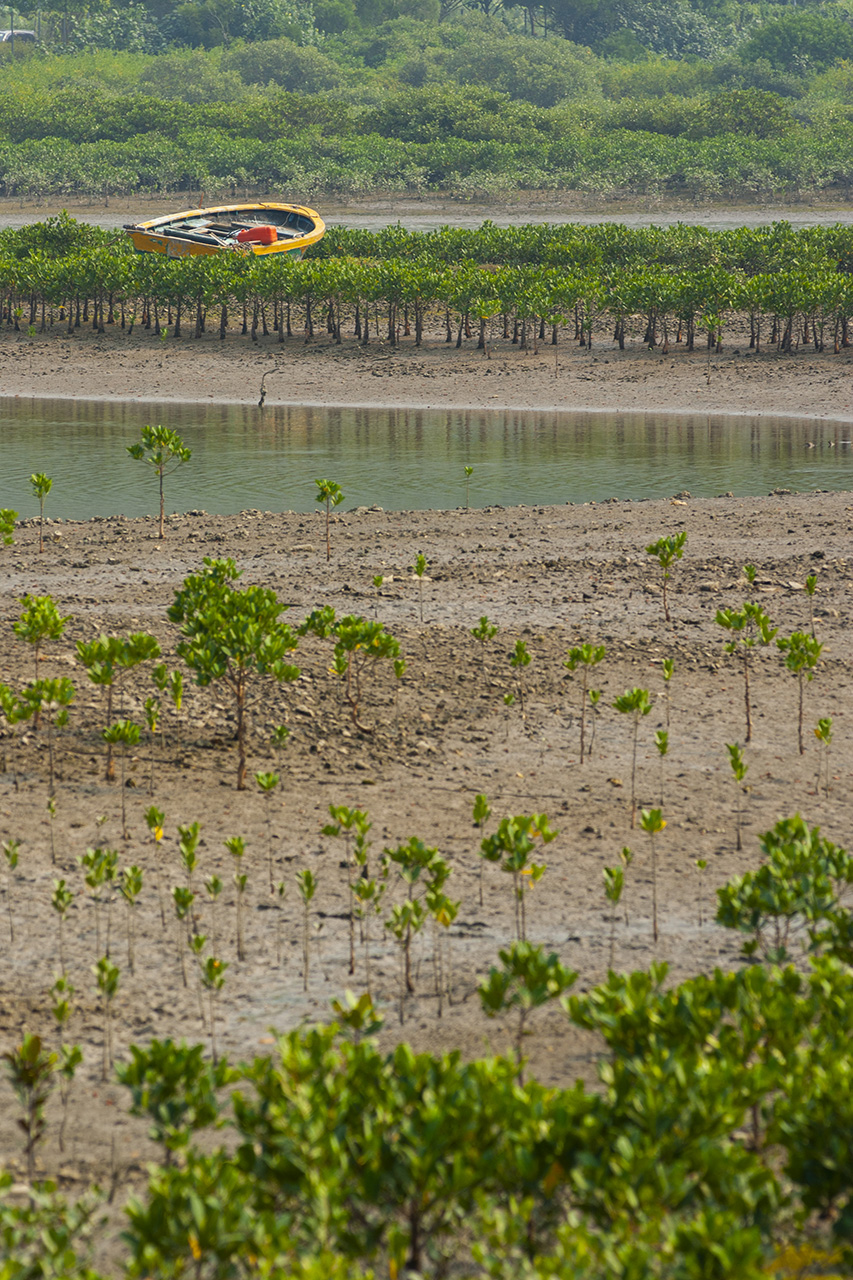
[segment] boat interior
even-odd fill
[[[240,233],[263,227],[274,227],[279,240],[297,239],[313,230],[315,226],[314,219],[295,211],[259,208],[256,212],[251,210],[238,211],[226,210],[216,213],[202,211],[171,221],[165,221],[149,228],[157,233],[202,243],[233,244]]]

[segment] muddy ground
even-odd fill
[[[87,848],[103,842],[146,873],[135,917],[135,973],[128,966],[125,911],[120,898],[112,906],[111,955],[122,971],[113,1027],[115,1056],[155,1036],[207,1040],[193,975],[183,988],[172,916],[161,926],[153,849],[143,814],[152,802],[166,813],[162,879],[167,888],[187,882],[177,851],[177,824],[202,823],[196,925],[228,967],[215,1028],[220,1048],[235,1060],[266,1052],[275,1034],[329,1014],[329,1000],[364,984],[362,952],[350,976],[344,845],[320,834],[331,803],[367,808],[372,822],[373,856],[415,835],[440,849],[453,866],[449,895],[462,903],[450,936],[452,1003],[437,1014],[430,933],[416,947],[415,986],[400,1026],[398,954],[379,925],[369,948],[376,997],[386,1012],[385,1043],[404,1036],[421,1050],[460,1047],[467,1056],[509,1048],[511,1028],[483,1017],[475,988],[514,931],[510,878],[480,859],[470,811],[477,792],[488,795],[494,818],[544,810],[560,833],[542,854],[548,870],[528,894],[528,934],[578,971],[579,990],[604,978],[608,963],[610,920],[602,873],[628,844],[635,854],[615,931],[615,965],[627,969],[666,959],[675,979],[737,961],[739,940],[712,924],[715,887],[759,860],[757,836],[779,817],[799,810],[841,844],[849,841],[853,760],[850,610],[851,494],[825,493],[598,505],[399,513],[362,509],[332,517],[332,560],[326,563],[322,514],[213,516],[198,512],[170,518],[162,543],[151,519],[49,523],[43,555],[33,521],[18,528],[16,544],[0,550],[0,681],[17,688],[33,676],[33,651],[11,630],[23,593],[51,594],[69,619],[63,637],[46,646],[39,674],[71,677],[78,689],[69,724],[59,735],[52,862],[46,730],[28,725],[3,739],[8,770],[0,776],[0,839],[21,841],[19,867],[11,875],[3,862],[0,925],[6,958],[0,996],[0,1050],[16,1044],[26,1029],[56,1043],[48,992],[60,966],[58,918],[50,904],[54,878],[64,877],[75,896],[64,931],[65,962],[78,994],[69,1036],[83,1047],[84,1062],[74,1086],[66,1152],[57,1149],[58,1100],[37,1166],[73,1193],[94,1179],[115,1189],[115,1211],[153,1154],[144,1123],[127,1117],[125,1091],[102,1075],[103,1024],[91,971],[97,956],[96,917],[78,861]],[[105,700],[75,658],[75,643],[103,632],[153,631],[172,667],[177,633],[164,614],[183,578],[207,556],[234,556],[248,582],[274,587],[295,625],[318,605],[380,619],[399,640],[408,665],[399,687],[391,670],[378,670],[365,693],[361,730],[350,720],[323,641],[304,639],[294,657],[303,672],[293,685],[260,685],[253,717],[248,790],[236,791],[235,715],[227,689],[187,686],[180,721],[167,709],[164,745],[144,740],[128,762],[126,787],[104,780]],[[742,853],[735,848],[736,790],[724,744],[745,740],[743,683],[715,619],[716,608],[758,598],[784,634],[811,625],[804,578],[816,572],[815,625],[824,648],[816,678],[806,689],[806,753],[797,752],[797,685],[774,648],[756,653]],[[649,689],[654,706],[639,729],[638,804],[662,806],[668,825],[658,841],[662,937],[652,945],[649,838],[630,826],[631,731],[611,701],[634,685]],[[548,1083],[594,1082],[597,1047],[555,1011],[536,1015],[527,1048],[533,1073]],[[562,666],[568,647],[587,640],[607,646],[592,683],[603,690],[591,759],[579,761],[580,681]],[[689,540],[671,580],[671,626],[663,618],[658,564],[643,552],[648,541],[682,530]],[[236,958],[233,865],[222,841],[233,834],[247,839],[246,961]],[[296,872],[308,866],[318,876],[306,994]],[[0,1078],[0,1163],[22,1172],[11,1090]],[[145,668],[126,680],[119,711],[144,723],[143,702],[155,689]],[[829,795],[818,793],[815,721],[833,716]],[[531,653],[522,696],[509,657],[520,638]],[[484,614],[501,628],[484,653],[470,631]],[[280,768],[283,782],[268,801],[250,776]],[[283,722],[291,728],[290,744],[277,758],[269,732]],[[411,566],[419,551],[428,560],[422,606]],[[669,716],[670,750],[661,763],[653,739]],[[225,883],[215,908],[201,886],[214,873]],[[269,893],[269,858],[287,896]],[[675,659],[668,699],[660,664]],[[758,566],[752,589],[740,571],[746,560]],[[122,835],[122,793],[129,835]]]

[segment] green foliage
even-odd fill
[[[14,537],[15,523],[18,517],[18,513],[12,509],[6,508],[0,508],[0,541],[5,545],[11,545],[14,541]]]
[[[777,634],[778,628],[772,626],[771,619],[759,604],[746,601],[740,610],[726,609],[717,610],[715,621],[733,637],[725,646],[726,652],[734,654],[739,650],[743,661],[746,719],[746,743],[751,742],[752,728],[750,682],[750,652],[758,643],[766,648]],[[744,566],[750,583],[754,582],[755,572],[747,572],[753,566]]]
[[[572,673],[580,666],[582,674],[581,709],[580,722],[580,742],[579,751],[581,765],[585,761],[585,736],[588,683],[591,671],[603,660],[606,654],[605,646],[592,644],[587,642],[579,646],[574,646],[569,649],[567,658],[563,665]]]
[[[0,1055],[6,1063],[10,1082],[24,1113],[17,1121],[17,1126],[25,1135],[24,1153],[27,1161],[27,1176],[31,1182],[34,1176],[36,1147],[44,1137],[47,1125],[45,1109],[52,1087],[52,1079],[57,1063],[56,1055],[44,1048],[40,1037],[26,1032],[20,1045]]]
[[[45,501],[52,488],[52,479],[44,473],[35,473],[30,476],[30,482],[33,492],[39,503],[40,511],[39,538],[39,551],[44,552],[43,534],[44,522],[44,507]]]
[[[129,1089],[132,1097],[131,1115],[148,1116],[151,1121],[150,1137],[164,1147],[167,1165],[176,1158],[184,1159],[193,1135],[201,1130],[221,1126],[220,1107],[217,1093],[236,1078],[236,1074],[223,1060],[215,1065],[205,1062],[203,1046],[154,1039],[145,1049],[130,1045],[130,1061],[116,1065],[116,1074],[120,1082]]]
[[[542,948],[525,941],[517,941],[498,952],[502,968],[491,967],[487,980],[478,988],[482,1008],[488,1017],[493,1017],[512,1009],[518,1010],[518,1022],[515,1044],[520,1080],[523,1072],[522,1046],[528,1017],[532,1011],[561,996],[574,984],[578,973],[565,968],[554,953],[546,954]]]
[[[803,732],[804,714],[804,683],[813,679],[823,647],[811,633],[795,632],[788,637],[777,638],[776,645],[785,655],[785,666],[796,675],[798,680],[798,745],[800,755],[804,754],[805,748]]]
[[[298,639],[288,626],[278,620],[285,607],[271,589],[252,585],[241,590],[231,585],[241,575],[231,559],[218,560],[205,557],[203,571],[187,578],[167,613],[171,621],[182,626],[182,637],[177,646],[178,654],[194,672],[197,684],[203,687],[221,679],[232,692],[236,703],[238,750],[237,789],[246,789],[246,713],[250,692],[257,677],[268,676],[279,682],[296,680],[300,669],[287,663],[286,656],[297,647]]]
[[[39,596],[25,594],[21,601],[23,608],[20,616],[12,625],[17,636],[33,646],[35,669],[35,679],[38,680],[38,665],[41,648],[46,641],[60,639],[70,615],[61,616],[51,595]]]
[[[160,504],[159,511],[159,538],[164,539],[164,521],[165,517],[164,496],[164,479],[167,474],[171,474],[191,458],[191,450],[185,446],[182,439],[174,430],[159,425],[155,427],[147,426],[142,428],[141,441],[127,447],[127,451],[133,459],[142,461],[152,468],[158,479]]]
[[[853,860],[845,850],[822,837],[818,828],[810,829],[800,815],[778,821],[773,829],[761,835],[759,842],[766,861],[759,869],[734,877],[717,892],[719,904],[716,918],[719,924],[752,935],[742,948],[746,956],[759,954],[768,962],[783,963],[791,958],[791,944],[795,938],[803,938],[805,947],[833,952],[839,942],[843,948],[847,927],[847,914],[840,903],[844,892],[853,882]]]
[[[314,499],[325,506],[326,554],[326,561],[330,561],[330,520],[332,508],[338,506],[344,499],[345,495],[337,483],[326,479],[319,479],[315,481],[318,491]]]
[[[682,531],[675,535],[667,535],[646,546],[646,554],[657,559],[662,571],[662,592],[664,613],[667,622],[671,621],[669,609],[667,588],[671,575],[670,571],[675,561],[682,558],[687,539],[687,531]]]
[[[515,923],[517,939],[520,943],[526,940],[525,885],[538,882],[546,870],[546,865],[531,862],[531,855],[536,848],[538,839],[545,845],[554,840],[559,833],[551,828],[546,813],[526,815],[518,815],[502,819],[493,835],[483,839],[480,848],[481,856],[490,862],[500,865],[501,870],[512,876],[515,906]]]
[[[631,801],[631,828],[635,826],[636,806],[636,763],[639,726],[641,719],[649,714],[652,708],[648,690],[636,687],[618,696],[611,705],[620,713],[631,717],[633,729],[632,748]]]
[[[11,1196],[12,1176],[0,1171],[0,1272],[6,1280],[59,1280],[72,1275],[78,1280],[105,1280],[88,1265],[92,1250],[92,1234],[104,1224],[96,1219],[99,1195],[96,1188],[70,1202],[57,1193],[55,1182],[44,1182],[30,1187],[27,1201],[22,1205],[18,1196]]]

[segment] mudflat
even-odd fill
[[[49,522],[42,554],[34,521],[18,526],[15,545],[0,549],[0,681],[18,690],[35,672],[32,650],[11,629],[24,593],[53,596],[68,621],[61,639],[45,644],[38,675],[71,677],[77,689],[68,726],[57,733],[55,818],[48,813],[48,739],[45,724],[3,732],[6,772],[0,775],[0,841],[21,841],[17,869],[1,864],[6,975],[0,998],[0,1040],[8,1048],[28,1029],[56,1044],[49,990],[61,967],[59,917],[51,905],[54,879],[63,878],[74,895],[61,940],[77,1008],[66,1036],[83,1047],[64,1151],[58,1150],[58,1099],[38,1166],[72,1193],[95,1179],[115,1186],[115,1213],[152,1155],[144,1122],[127,1117],[125,1091],[102,1075],[103,1019],[91,967],[107,945],[122,974],[113,1010],[114,1053],[155,1036],[209,1041],[211,1020],[189,955],[183,983],[171,889],[188,883],[178,852],[178,824],[201,823],[194,926],[229,968],[216,1011],[217,1046],[235,1060],[268,1051],[275,1034],[329,1014],[329,1000],[365,986],[365,949],[356,930],[355,969],[350,973],[349,875],[344,843],[321,834],[332,803],[368,810],[374,870],[382,851],[416,837],[439,849],[454,868],[446,890],[461,906],[445,940],[446,996],[437,999],[430,928],[415,943],[414,987],[400,1014],[400,952],[381,918],[371,921],[367,944],[374,995],[386,1014],[385,1043],[404,1037],[420,1049],[508,1050],[513,1028],[484,1018],[475,989],[515,930],[511,878],[481,859],[471,805],[481,792],[493,808],[486,832],[503,816],[544,812],[560,834],[540,854],[548,870],[526,893],[527,934],[579,972],[578,989],[602,980],[611,961],[620,969],[668,960],[673,980],[737,961],[740,940],[713,924],[715,888],[760,860],[759,834],[794,811],[845,844],[851,819],[851,494],[820,493],[695,500],[684,492],[666,501],[422,512],[340,511],[331,518],[331,560],[326,560],[324,516],[252,512],[226,518],[197,512],[170,517],[162,542],[153,518]],[[271,368],[267,402],[593,407],[849,416],[849,354],[750,355],[734,344],[715,355],[676,353],[540,346],[537,355],[495,343],[491,353],[448,349],[433,337],[424,349],[207,338],[174,340],[111,329],[106,335],[2,334],[0,374],[5,395],[257,401],[262,372]],[[382,662],[367,682],[357,724],[332,673],[330,643],[306,636],[293,656],[302,673],[294,683],[260,682],[252,714],[248,789],[236,790],[235,705],[224,686],[196,687],[187,671],[180,715],[165,701],[162,738],[143,733],[113,783],[105,781],[105,699],[76,658],[76,642],[105,633],[152,632],[173,670],[178,632],[165,615],[176,591],[206,556],[233,556],[247,583],[273,587],[295,626],[319,606],[379,620],[398,639],[407,665],[401,680]],[[735,785],[725,746],[746,739],[743,673],[715,616],[756,599],[783,635],[814,628],[823,648],[813,681],[805,686],[804,754],[798,750],[798,685],[774,644],[754,651],[747,791]],[[531,1071],[545,1082],[593,1081],[600,1046],[553,1010],[534,1015],[527,1047]],[[126,907],[120,897],[97,912],[78,860],[99,843],[118,851],[118,866],[143,868],[130,971]],[[632,723],[612,702],[632,687],[647,688],[653,710],[639,722],[636,807],[661,807],[667,826],[657,839],[660,940],[652,942],[652,862],[648,836],[631,823]],[[569,647],[588,641],[606,647],[589,683],[602,691],[597,715],[585,710],[585,760],[580,757],[581,676],[564,667]],[[646,544],[683,530],[688,540],[669,582],[670,624],[663,615],[660,568]],[[238,834],[246,839],[245,960],[237,959],[235,865],[223,841]],[[5,1076],[0,1081],[0,1161],[22,1170],[13,1098]],[[115,713],[145,724],[144,701],[156,692],[147,667],[127,678]],[[627,845],[634,855],[615,920],[604,894],[603,874]],[[309,917],[310,963],[305,974],[297,872],[308,867],[319,880]],[[144,816],[151,804],[166,813],[159,858]],[[825,715],[833,719],[833,740],[826,760],[812,730]],[[483,615],[500,629],[483,644],[471,634]],[[282,781],[264,796],[253,775],[273,769]],[[270,734],[281,723],[290,727],[289,745],[277,753]],[[405,890],[391,873],[384,914]],[[520,640],[532,659],[520,670],[509,663]],[[214,901],[203,885],[214,875],[224,886]],[[665,757],[654,746],[658,729],[670,734]],[[411,571],[419,553],[427,560],[422,582]]]
[[[83,325],[69,337],[64,324],[32,336],[6,327],[0,335],[0,395],[19,397],[52,397],[257,404],[265,374],[266,404],[292,404],[554,409],[788,415],[848,421],[853,417],[853,348],[816,352],[811,346],[790,354],[767,349],[752,353],[744,327],[736,319],[726,330],[721,352],[686,351],[683,344],[671,343],[667,353],[644,347],[636,335],[621,352],[604,330],[595,331],[591,349],[582,348],[563,330],[555,347],[548,339],[525,351],[501,337],[496,323],[486,350],[477,350],[477,339],[464,339],[461,349],[442,341],[435,325],[421,348],[405,337],[396,346],[372,340],[367,347],[348,336],[337,346],[324,332],[306,342],[301,334],[280,343],[273,332],[254,343],[236,327],[222,340],[213,331],[196,338],[155,337],[154,331],[110,325],[102,336]]]

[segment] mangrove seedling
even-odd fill
[[[801,632],[795,632],[786,638],[777,638],[777,647],[785,654],[785,666],[797,676],[798,684],[798,742],[799,754],[804,754],[805,750],[803,734],[804,700],[804,683],[813,679],[823,646],[811,635]]]
[[[492,811],[485,794],[476,794],[472,814],[474,826],[478,833],[478,838],[482,843],[485,825],[491,815]],[[479,873],[479,904],[481,908],[484,902],[483,891],[483,879],[484,863],[481,857]]]
[[[485,680],[486,666],[486,644],[494,639],[499,629],[498,624],[492,624],[484,614],[480,619],[478,625],[470,631],[472,635],[481,645],[481,676]]]
[[[590,737],[590,741],[587,753],[588,758],[592,758],[596,734],[596,727],[600,712],[599,708],[601,699],[603,695],[603,690],[599,689],[589,689],[588,694],[592,718],[592,729]]]
[[[246,842],[242,836],[228,837],[224,842],[225,847],[234,860],[235,870],[233,879],[237,890],[236,903],[236,925],[237,957],[238,961],[244,961],[246,957],[243,936],[243,903],[248,878],[246,873],[242,871],[243,859],[246,849]]]
[[[772,627],[770,618],[757,603],[745,602],[741,610],[721,609],[716,612],[716,622],[732,635],[732,639],[725,644],[726,653],[735,654],[740,646],[743,663],[746,726],[745,743],[750,744],[752,736],[751,701],[750,688],[750,653],[757,644],[768,646],[777,634],[778,628]]]
[[[7,907],[9,919],[10,943],[14,945],[14,918],[12,908],[12,888],[14,873],[19,863],[19,853],[21,841],[11,838],[2,843],[2,851],[7,865],[6,890]]]
[[[487,980],[478,988],[483,1011],[489,1018],[516,1008],[518,1016],[515,1038],[515,1048],[519,1082],[523,1084],[523,1060],[522,1049],[524,1036],[528,1034],[527,1021],[532,1011],[562,996],[576,981],[578,973],[564,967],[555,953],[546,954],[543,948],[524,941],[515,941],[508,948],[498,951],[502,968],[491,967]]]
[[[254,775],[257,784],[265,798],[264,804],[267,832],[268,865],[270,894],[274,892],[273,858],[271,821],[272,815],[272,800],[274,791],[280,782],[280,777],[277,773],[269,772],[259,772]]]
[[[825,775],[825,794],[828,798],[830,787],[830,766],[829,761],[830,747],[832,740],[832,716],[818,719],[814,732],[820,746],[820,752],[817,776],[817,793],[820,793],[822,771]]]
[[[315,499],[318,503],[324,504],[325,508],[326,558],[330,562],[330,518],[332,508],[336,507],[343,501],[345,496],[338,484],[327,479],[318,479],[314,481],[318,489]]]
[[[817,574],[811,574],[806,577],[805,582],[805,590],[809,600],[810,618],[810,630],[812,638],[816,639],[815,624],[815,616],[814,601],[817,585]]]
[[[352,720],[356,727],[365,732],[371,731],[358,717],[365,686],[369,675],[373,673],[378,662],[398,659],[400,651],[399,642],[376,621],[350,615],[338,620],[335,626],[334,668],[343,681],[344,695],[349,706]]]
[[[679,534],[665,536],[646,546],[646,554],[656,558],[662,570],[662,599],[665,618],[667,622],[671,622],[668,600],[668,586],[671,576],[670,570],[675,562],[682,558],[687,539],[687,532],[682,530]]]
[[[749,585],[753,585],[755,581],[757,573],[757,569],[755,565],[751,563],[747,563],[742,567],[742,571]]]
[[[60,1151],[65,1152],[65,1138],[71,1089],[76,1071],[84,1059],[79,1045],[65,1043],[65,1031],[73,1013],[72,999],[76,991],[67,977],[61,976],[54,983],[50,993],[53,998],[52,1012],[58,1027],[60,1042],[57,1071],[62,1109],[62,1118],[58,1138]]]
[[[68,722],[69,715],[68,708],[75,696],[75,688],[71,680],[66,677],[47,679],[38,679],[24,689],[24,703],[31,708],[37,724],[40,710],[46,712],[48,731],[49,800],[55,796],[55,737],[56,730],[64,727]]]
[[[179,960],[181,967],[183,987],[188,987],[184,951],[185,942],[189,942],[192,920],[192,908],[196,895],[188,888],[180,886],[174,886],[172,890],[172,897],[175,913],[177,928],[177,947]]]
[[[290,740],[291,732],[287,725],[280,725],[274,727],[271,733],[270,738],[271,744],[276,753],[277,764],[280,772],[282,767],[282,759],[284,751]]]
[[[627,846],[623,846],[619,855],[621,864],[627,878],[627,872],[634,859],[633,851]],[[625,924],[627,928],[629,924],[629,915],[626,902],[625,909]]]
[[[674,659],[668,658],[663,660],[661,665],[665,694],[666,726],[668,731],[670,727],[671,696],[670,686],[674,670]]]
[[[393,663],[394,673],[396,682],[395,687],[395,697],[394,701],[395,713],[395,721],[399,720],[399,691],[407,666],[406,660],[402,658],[396,658]]]
[[[87,643],[78,640],[77,647],[78,657],[83,664],[91,682],[107,688],[107,727],[113,724],[113,698],[116,688],[120,693],[123,676],[143,662],[160,657],[160,647],[155,637],[146,633],[133,633],[124,638],[102,635]],[[107,741],[106,781],[112,781],[115,775],[113,760],[113,742]]]
[[[30,482],[34,495],[39,503],[40,512],[39,535],[39,552],[43,554],[44,548],[43,536],[44,524],[44,509],[45,501],[52,488],[52,479],[44,473],[33,473],[30,477]]]
[[[61,972],[64,977],[66,970],[64,943],[64,926],[66,917],[74,899],[74,894],[67,886],[66,879],[54,879],[54,889],[51,901],[51,905],[59,917],[59,947]]]
[[[140,738],[140,726],[134,722],[127,719],[122,719],[109,726],[102,731],[102,737],[111,750],[116,746],[120,747],[121,774],[120,778],[121,788],[121,801],[122,833],[125,840],[129,839],[126,814],[126,765],[128,748],[138,746]]]
[[[223,888],[223,882],[216,874],[204,881],[204,886],[211,904],[211,948],[216,951],[216,904]]]
[[[27,1177],[31,1183],[35,1174],[35,1157],[36,1147],[45,1135],[47,1124],[45,1110],[52,1086],[52,1078],[58,1057],[45,1049],[39,1036],[25,1033],[21,1045],[0,1055],[7,1064],[9,1078],[14,1092],[23,1110],[23,1117],[17,1121],[25,1136],[24,1152],[27,1163]]]
[[[331,999],[330,1004],[343,1033],[357,1045],[365,1038],[373,1038],[382,1029],[385,1019],[383,1014],[377,1009],[369,992],[365,992],[357,998],[351,990],[345,989],[343,1000]]]
[[[659,936],[658,925],[657,867],[657,856],[654,836],[663,831],[667,824],[663,818],[661,809],[654,808],[641,810],[641,827],[649,836],[651,849],[653,902],[653,937],[656,945]]]
[[[745,790],[744,782],[749,766],[744,759],[742,749],[738,743],[726,744],[731,769],[737,788],[736,813],[735,817],[736,827],[736,851],[742,851],[742,795]]]
[[[328,837],[345,839],[345,861],[343,865],[346,869],[349,900],[349,974],[355,973],[355,889],[357,880],[367,873],[367,866],[370,844],[366,837],[372,826],[366,812],[359,809],[330,804],[329,811],[332,822],[322,827],[322,834]]]
[[[254,680],[258,677],[269,676],[278,682],[296,680],[300,669],[285,662],[286,656],[298,646],[297,636],[279,618],[285,606],[271,589],[253,585],[240,590],[231,585],[240,575],[232,559],[216,560],[205,557],[203,571],[187,578],[168,611],[169,620],[182,626],[182,638],[177,647],[178,654],[195,673],[196,681],[203,688],[221,679],[232,692],[236,703],[238,752],[237,790],[246,788],[246,716]]]
[[[61,616],[51,595],[37,596],[25,594],[21,600],[23,608],[20,616],[13,624],[13,629],[18,636],[33,647],[34,665],[34,680],[38,681],[39,673],[38,667],[42,646],[46,641],[60,639],[70,615]]]
[[[612,704],[617,711],[623,714],[630,715],[632,720],[632,760],[631,783],[631,829],[635,827],[636,807],[636,765],[639,727],[640,720],[651,712],[652,706],[649,696],[648,690],[635,687],[616,698]]]
[[[119,889],[126,906],[127,948],[128,958],[128,966],[131,974],[135,974],[135,924],[134,920],[137,902],[143,886],[143,870],[135,864],[121,871],[119,881]]]
[[[154,427],[147,425],[142,428],[140,441],[126,448],[132,458],[143,462],[152,468],[159,481],[159,528],[158,537],[161,541],[164,537],[165,506],[164,491],[164,482],[166,474],[172,474],[191,458],[191,450],[185,446],[182,439],[174,430],[158,425]]]
[[[161,702],[159,698],[150,695],[145,701],[144,706],[147,727],[150,737],[150,748],[151,752],[149,782],[148,793],[149,797],[153,796],[155,777],[155,757],[154,750],[156,743],[156,736],[161,714]]]
[[[384,575],[373,575],[372,583],[376,591],[376,597],[374,601],[374,613],[376,618],[378,618],[378,607],[381,588],[385,580]]]
[[[178,825],[179,847],[179,854],[183,865],[189,879],[189,888],[194,893],[193,875],[198,866],[198,849],[200,841],[201,824],[197,821],[191,824]]]
[[[420,624],[423,625],[423,585],[426,573],[427,565],[427,561],[423,553],[419,553],[415,560],[412,570],[414,578],[418,581],[419,593],[419,610]]]
[[[0,508],[0,541],[4,545],[12,545],[14,541],[14,535],[15,523],[18,517],[18,512],[11,509]]]
[[[420,931],[426,919],[422,898],[431,890],[436,892],[442,889],[450,873],[450,866],[435,847],[428,846],[418,838],[413,837],[409,841],[394,848],[385,848],[384,855],[387,866],[394,864],[407,889],[406,903],[403,908],[392,906],[391,919],[385,923],[401,946],[402,968],[402,985],[401,1000],[414,991],[411,969],[411,945],[414,934]],[[419,886],[422,895],[415,896]]]
[[[466,511],[470,510],[469,497],[470,478],[473,473],[473,467],[469,465],[465,465],[464,469],[466,493]]]
[[[407,899],[401,903],[393,904],[389,918],[386,922],[386,927],[392,934],[400,947],[401,969],[399,1012],[400,1025],[404,1025],[405,1015],[405,1001],[408,993],[415,991],[411,979],[411,946],[413,938],[421,931],[426,919],[426,910],[421,899]]]
[[[562,665],[572,674],[579,666],[582,671],[582,681],[580,727],[580,763],[584,764],[585,752],[585,738],[586,716],[588,682],[591,670],[604,659],[606,652],[605,646],[586,643],[569,649],[567,658]]]
[[[158,897],[161,919],[161,926],[165,931],[166,925],[162,880],[161,845],[164,834],[164,828],[165,814],[154,806],[150,806],[145,814],[145,820],[154,844],[154,852]]]
[[[116,1064],[116,1074],[120,1082],[130,1090],[132,1099],[130,1114],[139,1117],[147,1115],[152,1124],[149,1136],[165,1148],[165,1166],[174,1167],[176,1154],[186,1151],[194,1132],[208,1128],[220,1128],[222,1124],[217,1093],[237,1076],[222,1060],[215,1067],[205,1059],[203,1046],[154,1039],[144,1048],[130,1046],[130,1062]]]
[[[315,895],[317,887],[317,878],[309,868],[295,874],[303,906],[303,928],[302,932],[303,950],[303,991],[308,992],[310,956],[310,930],[309,926],[310,910],[310,905]]]
[[[225,973],[229,964],[212,956],[207,956],[204,961],[201,968],[201,977],[203,985],[208,992],[209,997],[211,1042],[212,1060],[215,1067],[218,1062],[215,1033],[216,1007],[216,1001],[225,983]]]
[[[517,673],[519,696],[522,720],[525,716],[525,698],[524,671],[531,661],[531,656],[524,640],[518,639],[515,644],[515,648],[509,659],[510,665]]]
[[[608,969],[612,970],[614,961],[616,910],[620,902],[624,886],[624,870],[622,866],[616,867],[605,867],[603,873],[606,899],[611,903],[610,925]]]
[[[32,707],[17,696],[8,685],[0,683],[0,715],[14,734],[14,729],[16,725],[27,720],[32,713]],[[0,763],[0,772],[6,773],[8,768],[8,759],[7,740],[4,736],[2,743],[2,759]],[[17,775],[15,775],[14,782],[15,789],[18,789]]]
[[[102,956],[93,968],[101,1000],[104,1023],[104,1034],[102,1068],[102,1079],[106,1081],[113,1062],[112,1035],[112,1003],[118,991],[120,975],[119,969],[110,960],[108,956]]]
[[[84,871],[85,882],[90,891],[95,910],[96,930],[96,949],[98,954],[102,953],[101,936],[101,907],[104,901],[102,894],[105,886],[109,887],[107,902],[109,908],[112,882],[114,879],[118,856],[116,851],[89,847],[84,854],[77,858]],[[108,926],[106,951],[109,955],[109,928]]]
[[[660,763],[660,784],[661,806],[663,806],[664,800],[664,760],[668,753],[668,731],[659,729],[655,733],[655,746],[658,752]]]
[[[490,862],[500,864],[501,870],[512,876],[516,934],[518,941],[526,941],[525,885],[537,882],[546,870],[545,864],[535,864],[529,859],[540,839],[543,845],[550,843],[559,833],[551,829],[547,815],[543,814],[518,815],[502,819],[495,833],[481,842],[481,856]]]
[[[452,1004],[452,966],[449,951],[448,955],[447,974],[445,971],[443,938],[459,914],[460,901],[453,901],[440,889],[430,885],[427,889],[424,900],[427,911],[433,922],[434,940],[434,965],[435,987],[438,1003],[437,1015],[440,1019],[443,1015],[443,1001],[446,990],[449,1003]]]

